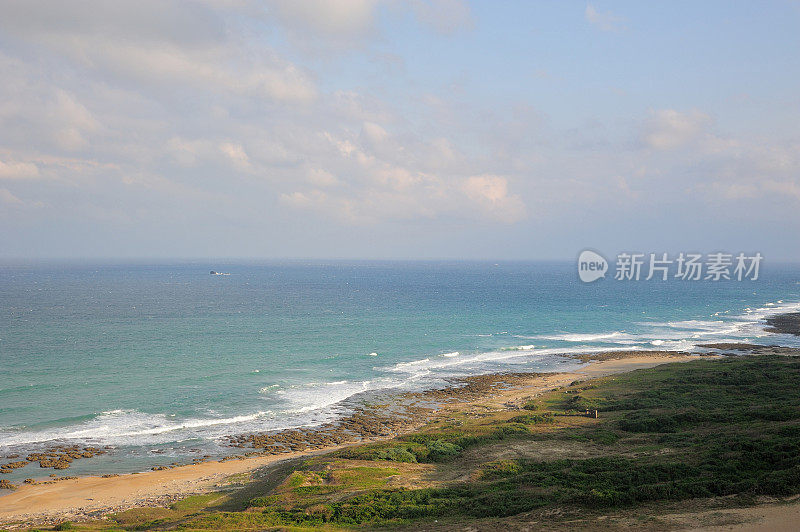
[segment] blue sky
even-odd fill
[[[0,258],[156,258],[160,257],[570,259],[585,247],[614,252],[761,251],[768,260],[800,260],[800,127],[800,5],[796,2],[469,2],[461,0],[247,0],[54,3],[10,0],[0,6]]]

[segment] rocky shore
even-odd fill
[[[433,413],[444,404],[471,401],[498,391],[508,389],[541,376],[539,373],[499,373],[452,379],[448,387],[417,392],[402,393],[387,400],[386,404],[359,408],[353,413],[340,420],[317,427],[290,429],[269,433],[254,433],[229,436],[228,443],[233,447],[254,449],[253,451],[227,457],[222,460],[240,459],[253,456],[273,455],[318,450],[350,443],[364,442],[394,437],[413,430],[425,424]]]
[[[766,319],[766,322],[768,326],[765,330],[769,332],[795,335],[796,336],[800,336],[800,312],[794,312],[773,316]]]
[[[74,460],[83,459],[105,454],[108,450],[95,447],[76,446],[55,446],[41,452],[29,453],[23,460],[19,454],[11,454],[4,457],[8,462],[0,464],[0,474],[7,474],[16,469],[22,468],[37,462],[40,468],[50,468],[58,470],[68,469]],[[5,479],[0,481],[0,489],[14,489],[15,485]],[[51,474],[57,480],[75,477],[58,477],[54,474]],[[30,484],[35,482],[31,477],[23,482]]]

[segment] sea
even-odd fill
[[[800,310],[800,265],[764,263],[758,280],[734,281],[619,281],[609,278],[582,284],[574,262],[390,262],[300,261],[244,262],[184,261],[164,264],[14,263],[0,265],[0,457],[61,445],[108,446],[108,454],[76,461],[64,474],[76,475],[135,472],[166,463],[187,463],[199,455],[222,456],[242,451],[228,447],[224,436],[323,424],[345,415],[365,402],[400,391],[441,387],[462,376],[503,371],[563,371],[582,365],[571,354],[617,350],[698,350],[695,344],[707,342],[744,342],[800,346],[797,337],[764,332],[764,319],[769,315]],[[44,477],[53,471],[33,465],[3,476],[9,480]],[[210,275],[211,269],[228,275]]]

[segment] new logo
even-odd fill
[[[581,281],[587,283],[592,282],[604,277],[608,269],[608,263],[604,257],[593,251],[589,250],[585,250],[580,253],[578,260],[578,274]]]

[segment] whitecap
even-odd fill
[[[631,340],[632,336],[621,331],[612,331],[614,332],[592,333],[568,333],[553,335],[541,335],[531,338],[536,338],[548,340],[574,342],[593,342],[612,341],[613,344],[616,340],[624,339]]]

